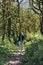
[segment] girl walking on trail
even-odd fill
[[[22,53],[22,51],[24,43],[24,35],[22,31],[19,36],[18,42],[20,53]]]

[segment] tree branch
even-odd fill
[[[23,1],[24,0],[21,0],[20,3],[20,5]]]
[[[24,1],[22,0],[19,2],[19,0],[16,1],[20,4]]]

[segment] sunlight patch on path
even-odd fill
[[[13,65],[17,65],[22,63],[18,60],[19,61],[10,61],[9,64]]]

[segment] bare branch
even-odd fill
[[[16,1],[20,4],[24,1],[22,0],[19,2],[19,0]]]
[[[23,1],[24,0],[21,0],[20,3],[20,5]]]

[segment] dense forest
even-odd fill
[[[21,60],[22,64],[23,65],[43,65],[43,0],[0,0],[0,65],[4,65],[7,61],[8,63],[9,58],[11,57],[13,53],[18,51],[18,38],[21,31],[24,33],[24,45],[25,53],[23,55]],[[28,6],[27,8],[24,4],[21,4],[26,1],[28,3],[27,7]],[[8,59],[6,60],[5,62],[5,59]],[[8,65],[10,65],[9,63]]]

